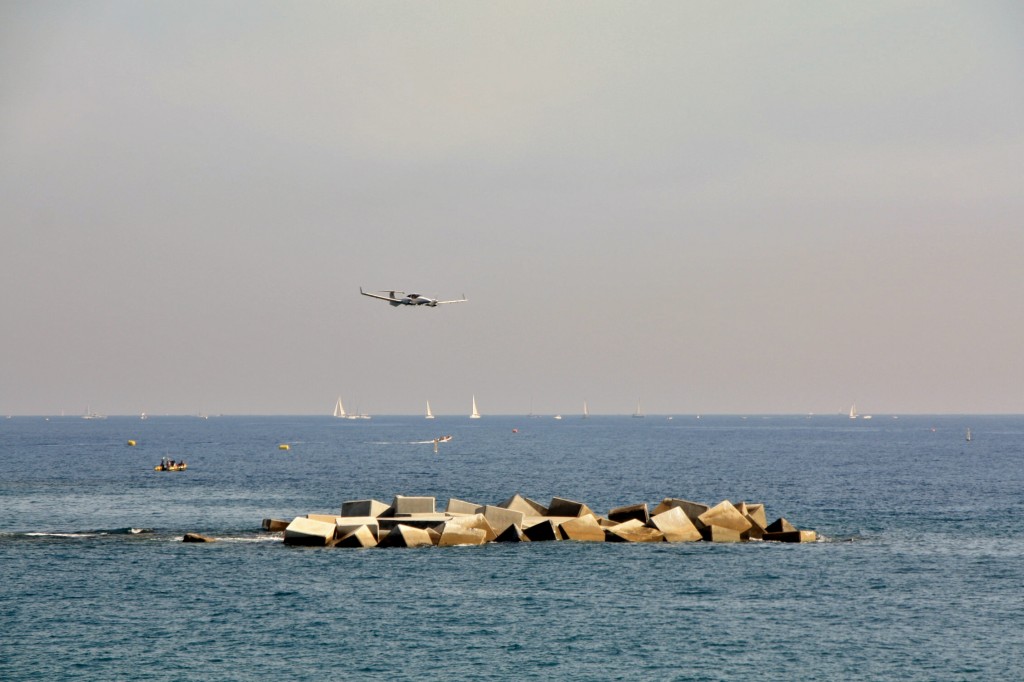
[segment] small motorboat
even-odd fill
[[[165,459],[158,465],[154,467],[154,471],[185,471],[187,468],[187,463],[183,461],[179,462]]]
[[[454,437],[451,435],[445,435],[437,438],[437,442],[442,443],[451,441]]]

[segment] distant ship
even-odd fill
[[[634,418],[641,418],[645,417],[641,410],[640,401],[638,398],[635,413],[631,416]]]
[[[428,400],[426,403],[426,413],[425,418],[428,419],[433,419],[435,418],[431,410],[430,404]]]
[[[472,419],[479,419],[481,416],[478,410],[477,405],[475,399],[475,395],[473,395],[472,400],[472,409],[470,417]]]

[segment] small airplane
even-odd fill
[[[462,299],[450,300],[438,300],[416,293],[410,293],[394,290],[385,290],[378,293],[371,293],[365,292],[360,286],[360,293],[365,296],[387,301],[394,307],[403,305],[410,306],[422,306],[435,307],[440,304],[466,302],[469,300],[463,295]],[[385,293],[390,295],[379,295]]]

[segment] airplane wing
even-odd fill
[[[392,302],[396,302],[400,300],[396,298],[387,296],[383,296],[378,294],[365,292],[360,286],[360,292],[362,295],[387,301]]]
[[[452,300],[438,301],[435,303],[440,304],[455,303],[464,302],[468,302],[468,300],[465,296],[464,293],[462,299]]]

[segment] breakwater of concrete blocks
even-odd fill
[[[664,498],[652,508],[646,502],[616,508],[601,516],[584,503],[556,496],[546,505],[516,494],[498,505],[483,505],[453,498],[448,501],[444,511],[438,511],[435,497],[396,495],[390,504],[371,499],[344,502],[339,513],[310,513],[290,520],[264,519],[263,530],[283,533],[284,543],[292,545],[360,548],[477,545],[493,542],[576,541],[581,542],[742,542],[751,541],[814,542],[817,538],[815,531],[797,528],[781,517],[768,524],[764,504],[723,501],[712,506],[677,498]]]

